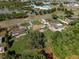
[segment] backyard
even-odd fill
[[[34,10],[33,9],[30,11],[34,11],[36,14],[39,11],[39,14],[37,15],[30,15],[30,16],[26,18],[22,18],[7,20],[7,19],[4,21],[0,21],[0,25],[1,27],[5,27],[7,28],[11,27],[15,25],[20,25],[25,27],[26,28],[26,32],[22,33],[25,35],[20,36],[19,35],[17,39],[17,36],[11,37],[10,34],[12,33],[8,33],[8,31],[5,32],[7,33],[3,39],[5,39],[5,42],[2,43],[7,46],[7,50],[4,56],[5,56],[5,59],[7,56],[7,59],[12,59],[13,57],[13,59],[17,58],[17,55],[19,55],[18,59],[47,59],[51,57],[51,56],[55,59],[79,59],[79,11],[79,7],[66,7],[68,6],[64,7],[61,3],[59,6],[57,6],[54,8],[50,10],[41,10],[37,9],[38,11],[36,12],[35,12],[36,10],[36,9]],[[58,31],[50,30],[49,27],[50,24],[57,24],[55,23],[59,23],[63,25],[64,27],[65,28],[61,31]],[[20,1],[17,5],[15,1],[13,4],[12,2],[13,6],[12,8],[24,6],[26,4],[24,3],[21,4]],[[8,2],[4,4],[3,5],[3,1],[2,4],[1,2],[2,8],[5,4],[7,8],[9,4],[10,6],[11,4],[12,3]],[[67,20],[67,18],[70,22],[66,24],[67,23],[61,22],[66,20]],[[43,18],[46,22],[45,24],[41,22]],[[26,14],[19,15],[14,13],[14,15],[16,15],[21,16]],[[42,32],[38,31],[41,29],[45,30]],[[45,28],[42,28],[42,25],[45,25]],[[31,26],[31,27],[29,30],[28,27]],[[3,17],[2,15],[2,19],[4,19]],[[20,3],[21,6],[19,6]],[[43,13],[46,12],[46,14]],[[10,53],[13,52],[13,54]],[[11,38],[8,37],[10,36]],[[10,46],[11,43],[11,48]],[[70,21],[71,20],[73,21]],[[53,25],[52,26],[53,28]],[[5,43],[7,44],[4,44]]]

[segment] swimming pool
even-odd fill
[[[36,6],[38,5],[32,5],[32,7],[42,9],[44,9],[47,10],[52,8],[48,5]]]

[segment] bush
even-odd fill
[[[55,19],[59,18],[58,17],[56,14],[52,14],[52,18]]]

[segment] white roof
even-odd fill
[[[58,24],[56,25],[58,26],[62,26],[62,24],[60,23]]]
[[[79,5],[79,4],[74,4],[74,6],[78,7]]]

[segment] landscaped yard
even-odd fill
[[[15,41],[13,45],[10,49],[11,50],[15,50],[16,52],[17,53],[22,55],[23,59],[25,59],[29,57],[30,58],[31,58],[32,55],[33,58],[41,58],[39,59],[44,58],[46,57],[42,54],[39,52],[43,49],[41,48],[45,46],[43,45],[44,43],[41,36],[40,38],[39,35],[43,35],[44,34],[40,33],[37,31],[30,30],[30,33],[28,33],[25,35],[18,38],[19,39],[13,38]],[[40,41],[41,43],[42,44],[39,43]],[[36,38],[37,38],[37,39],[36,40]],[[41,40],[42,40],[42,41],[41,42]],[[30,56],[29,56],[29,55],[30,55]]]
[[[41,22],[38,18],[37,20],[35,19],[33,20],[32,21],[33,24],[37,24],[37,25],[41,24]]]
[[[79,39],[78,41],[79,33],[79,29],[78,31],[79,27],[79,23],[78,22],[74,25],[69,25],[64,31],[60,32],[52,32],[48,29],[46,29],[46,31],[44,33],[45,37],[43,37],[47,39],[46,40],[45,46],[47,46],[45,48],[49,50],[49,49],[57,56],[61,59],[63,59],[68,56],[77,55],[79,55],[79,43],[78,45]],[[33,47],[30,42],[33,42],[26,37],[30,37],[29,36],[25,36],[27,35],[23,36],[17,39],[15,39],[15,41],[11,49],[16,51],[18,53],[22,53],[20,54],[26,53],[26,55],[29,51],[30,53],[34,50],[39,51],[39,49],[35,49],[31,48]]]
[[[58,31],[55,32],[48,29],[48,27],[45,28],[44,30],[45,30],[44,32],[40,32],[36,30],[32,30],[34,29],[32,27],[29,31],[28,28],[26,33],[25,34],[27,35],[24,35],[18,38],[13,38],[14,42],[12,47],[9,49],[10,51],[14,50],[17,54],[21,54],[21,56],[22,58],[20,59],[46,59],[46,56],[43,54],[39,52],[44,49],[48,50],[48,51],[53,53],[56,57],[59,57],[59,59],[64,59],[68,56],[72,56],[77,55],[79,56],[79,19],[76,20],[75,19],[73,23],[65,24],[67,25],[63,24],[67,27],[65,29],[60,32]],[[71,17],[72,14],[73,16],[76,15],[77,12],[79,12],[78,10],[72,11],[74,10],[70,9],[68,10],[56,10],[56,11],[52,13],[52,17],[51,18],[51,14],[42,15],[34,16],[24,19],[15,19],[7,21],[7,24],[6,21],[0,23],[1,26],[5,24],[6,27],[6,25],[9,26],[9,25],[12,26],[16,24],[22,24],[20,25],[27,27],[25,26],[29,26],[29,22],[26,22],[26,20],[30,20],[31,19],[32,24],[36,26],[33,27],[38,29],[39,27],[43,27],[39,24],[41,24],[41,20],[39,19],[45,19],[54,18],[51,20],[55,20],[57,22],[61,22],[59,21],[58,20],[59,17],[61,20],[66,20],[62,18],[67,18]],[[15,55],[10,55],[10,56],[14,57],[13,56],[15,57]],[[68,15],[66,16],[63,15]]]

